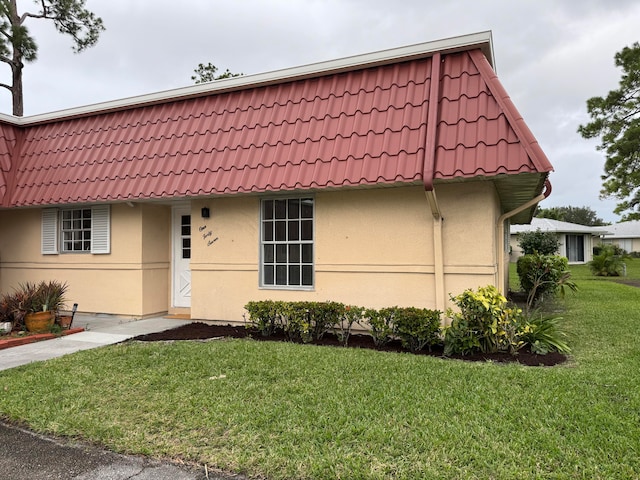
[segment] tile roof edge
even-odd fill
[[[547,173],[554,170],[548,158],[540,146],[537,140],[527,125],[499,80],[496,73],[491,67],[490,63],[485,62],[485,58],[479,51],[469,51],[469,55],[483,77],[492,94],[506,115],[511,127],[516,133],[524,148],[539,173]]]
[[[280,83],[393,63],[432,56],[435,52],[448,53],[478,49],[482,50],[490,65],[495,65],[491,30],[481,32],[363,54],[268,72],[229,78],[221,80],[110,101],[24,117],[18,117],[0,113],[0,121],[17,126],[26,126],[125,109],[134,108],[146,105],[182,100],[207,95]]]

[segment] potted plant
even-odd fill
[[[57,281],[41,282],[37,284],[28,282],[20,285],[16,293],[23,297],[23,301],[19,308],[19,315],[23,314],[25,328],[30,332],[45,332],[50,330],[60,309],[64,307],[66,300],[65,296],[68,287],[66,283],[62,283]]]

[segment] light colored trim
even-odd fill
[[[53,121],[158,103],[162,103],[230,91],[257,87],[331,74],[394,63],[432,56],[435,52],[448,53],[477,49],[481,49],[493,67],[494,61],[492,34],[490,30],[476,33],[375,52],[269,72],[230,78],[206,83],[111,101],[25,117],[16,117],[0,113],[0,121],[22,126]]]
[[[91,254],[110,254],[110,205],[106,205],[96,205],[91,208],[92,213],[91,226]]]
[[[42,231],[41,236],[41,253],[44,255],[54,255],[59,253],[58,246],[58,238],[59,234],[58,229],[58,222],[59,210],[56,208],[48,208],[42,210],[42,214],[41,227]]]

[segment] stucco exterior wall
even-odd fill
[[[69,283],[68,297],[70,304],[78,302],[80,311],[132,316],[145,316],[164,311],[168,308],[167,297],[170,260],[170,217],[168,208],[149,204],[136,204],[132,207],[122,204],[111,205],[111,254],[95,255],[88,253],[62,253],[54,255],[42,255],[41,250],[41,209],[19,209],[0,211],[0,223],[3,227],[0,233],[0,291],[6,292],[23,282],[55,279]]]
[[[243,307],[249,300],[330,300],[376,308],[395,305],[436,308],[434,241],[434,221],[422,186],[393,188],[325,191],[315,193],[315,288],[311,291],[281,290],[259,287],[259,222],[260,196],[230,197],[194,201],[192,205],[192,318],[228,321],[242,321]],[[491,182],[475,182],[439,186],[437,190],[444,218],[444,280],[446,293],[458,293],[465,289],[495,282],[497,275],[496,250],[496,220],[499,215],[497,197]],[[210,207],[211,219],[200,219],[200,208]]]
[[[314,288],[308,291],[261,288],[259,284],[259,251],[260,195],[250,195],[191,200],[191,318],[239,323],[243,320],[244,306],[250,300],[330,300],[376,308],[395,305],[434,308],[446,303],[449,294],[497,282],[497,219],[499,215],[499,201],[491,182],[463,182],[436,186],[438,202],[444,219],[438,229],[422,186],[364,189],[325,190],[315,193],[314,245],[315,277]],[[111,253],[106,255],[78,254],[41,255],[41,209],[14,209],[0,212],[0,291],[8,291],[20,282],[56,279],[69,283],[69,301],[79,303],[79,311],[132,316],[147,316],[171,310],[171,206],[152,203],[136,203],[132,207],[122,204],[111,205]],[[436,257],[439,231],[442,235],[442,259]],[[210,218],[201,218],[202,207],[209,207]],[[442,298],[437,298],[437,282],[442,282]]]

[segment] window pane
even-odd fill
[[[303,265],[302,268],[302,285],[309,286],[313,284],[313,275],[312,266],[308,265]]]
[[[275,240],[278,241],[286,241],[286,222],[284,221],[276,221],[275,224]]]
[[[277,245],[276,246],[276,263],[286,263],[287,261],[287,245],[285,244],[279,244]]]
[[[268,221],[263,223],[263,240],[266,241],[273,241],[273,234],[274,222],[270,221]]]
[[[295,244],[293,245],[289,245],[289,262],[292,263],[299,263],[300,261],[300,246],[299,244]]]
[[[265,285],[273,285],[274,283],[274,267],[271,265],[266,265],[264,266],[263,275],[263,281]]]
[[[274,218],[273,213],[273,201],[271,200],[266,200],[264,201],[263,202],[263,219],[268,220],[272,219]]]
[[[301,217],[304,218],[313,218],[313,199],[305,199],[301,200]]]
[[[305,220],[301,222],[301,239],[304,240],[312,240],[313,238],[313,224],[312,220]]]
[[[300,213],[299,208],[300,200],[296,199],[292,199],[288,201],[288,218],[291,219],[295,219],[299,218]]]
[[[290,265],[289,268],[289,285],[300,285],[300,266],[296,265]]]
[[[305,263],[312,263],[313,261],[313,245],[309,244],[303,244],[302,247],[302,262]]]
[[[285,200],[276,200],[275,203],[275,218],[278,219],[282,219],[286,218],[286,213],[287,201]]]
[[[291,241],[295,241],[299,240],[299,221],[295,220],[296,221],[289,221],[288,224],[288,240]]]
[[[287,269],[286,265],[277,265],[276,268],[276,284],[279,285],[287,285]]]
[[[274,246],[272,245],[264,245],[263,254],[264,256],[263,261],[266,263],[273,263],[274,261]]]

